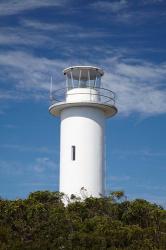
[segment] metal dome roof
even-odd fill
[[[85,79],[95,80],[97,76],[101,76],[100,77],[104,75],[104,71],[100,68],[92,66],[73,66],[71,67],[65,68],[63,72],[63,73],[68,76],[67,77],[71,78],[71,73],[72,71],[72,75],[73,79],[78,80],[78,79],[87,80]]]

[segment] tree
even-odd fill
[[[129,250],[166,250],[166,211],[160,206],[141,199],[137,199],[133,201],[127,201],[123,191],[115,191],[108,197],[95,198],[89,197],[82,201],[73,196],[73,201],[66,206],[62,202],[64,195],[58,192],[40,191],[29,194],[27,199],[21,200],[21,199],[13,201],[0,199],[0,250],[52,250],[56,249],[79,250],[92,249]]]

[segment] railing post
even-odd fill
[[[82,72],[80,68],[79,77],[79,82],[78,86],[80,87],[80,83],[81,75]]]

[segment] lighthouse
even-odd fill
[[[63,73],[66,78],[66,83],[65,88],[53,91],[51,95],[51,105],[49,108],[49,112],[56,117],[60,117],[60,168],[59,191],[65,193],[69,198],[73,195],[80,197],[83,190],[87,196],[99,197],[105,193],[105,124],[107,119],[113,116],[117,113],[117,109],[115,106],[115,94],[110,90],[102,87],[101,82],[101,78],[104,74],[103,70],[97,67],[87,66],[73,66],[68,68],[64,69]]]

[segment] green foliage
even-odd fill
[[[24,200],[18,200],[12,201],[0,199],[0,250],[57,250],[61,249],[70,250],[84,250],[89,249],[100,250],[104,249],[117,250],[166,250],[166,210],[157,205],[141,199],[137,199],[133,201],[127,201],[123,191],[112,192],[109,197],[97,198],[87,198],[82,202],[74,196],[72,196],[72,201],[66,208],[62,202],[63,194],[58,192],[39,191],[30,194],[28,198]]]

